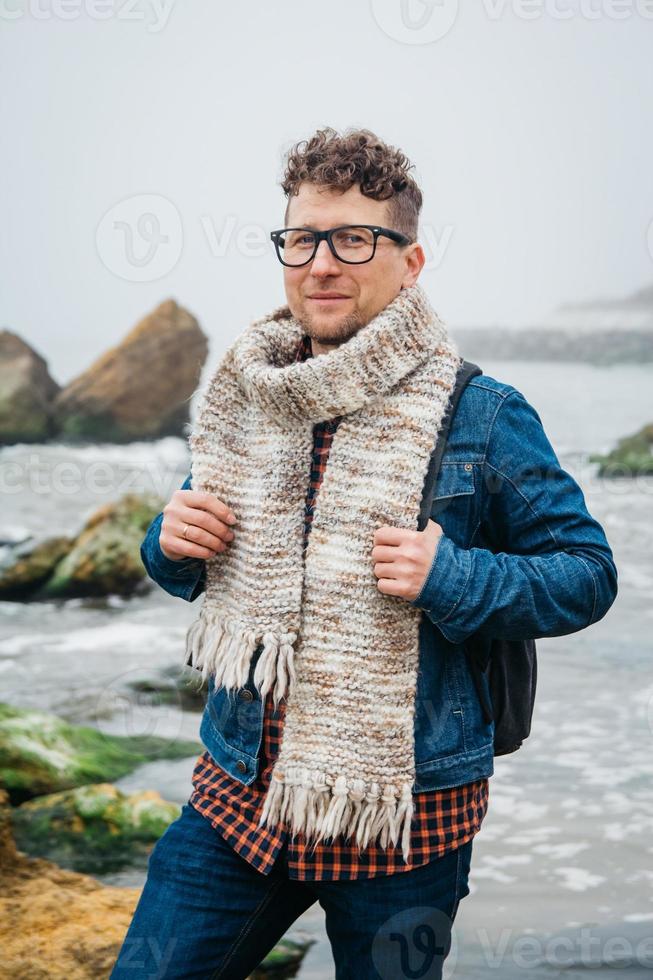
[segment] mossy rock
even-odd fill
[[[122,736],[106,734],[94,728],[70,725],[54,715],[39,711],[20,709],[0,704],[0,782],[7,790],[14,805],[38,796],[93,783],[112,782],[131,772],[141,764],[159,759],[177,759],[199,754],[203,748],[199,743],[182,740],[170,740],[153,736]]]
[[[163,800],[158,793],[149,790],[129,795],[124,794],[109,782],[43,796],[23,804],[12,811],[13,832],[18,848],[31,856],[44,857],[72,870],[96,874],[112,872],[127,866],[145,867],[153,845],[180,813],[180,807],[176,804]]]
[[[146,530],[165,504],[159,497],[149,494],[126,494],[119,500],[100,507],[91,517],[64,558],[57,564],[49,578],[38,591],[38,598],[47,599],[64,597],[104,596],[110,594],[129,595],[147,577],[139,552]]]
[[[61,536],[48,539],[37,544],[31,539],[8,550],[0,565],[0,598],[8,600],[17,600],[26,598],[48,579],[57,565],[70,551],[74,544],[74,538]]]
[[[46,441],[52,435],[53,429],[51,417],[52,402],[61,389],[49,374],[46,361],[28,344],[11,330],[0,330],[0,443],[8,444],[25,442],[30,443]]]
[[[108,977],[114,965],[138,901],[142,889],[107,887],[92,877],[65,870],[47,860],[29,857],[17,850],[12,834],[11,812],[4,793],[0,788],[0,947],[2,951],[0,977],[24,980],[84,980]]]
[[[315,940],[309,939],[301,941],[293,940],[284,937],[273,948],[247,980],[265,980],[270,977],[279,980],[295,977],[308,950]]]
[[[147,677],[130,682],[128,686],[141,698],[146,699],[153,705],[171,704],[183,710],[202,711],[206,702],[207,682],[202,680],[197,671],[190,668],[186,669],[173,666],[150,678]]]
[[[622,438],[614,449],[608,455],[593,454],[589,456],[590,461],[599,463],[599,475],[610,477],[653,475],[653,423],[649,423],[633,435]]]

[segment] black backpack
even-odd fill
[[[464,642],[465,652],[486,723],[494,720],[494,755],[503,755],[516,751],[530,732],[536,687],[537,669],[535,640],[508,640],[476,634]],[[477,364],[464,360],[457,374],[456,381],[437,441],[432,453],[425,482],[417,529],[424,530],[430,517],[435,486],[451,423],[462,391],[471,378],[483,373]],[[487,682],[487,690],[483,680],[483,675]]]

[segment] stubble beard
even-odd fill
[[[308,336],[323,345],[339,345],[346,342],[358,332],[365,323],[359,311],[349,314],[332,327],[329,333],[324,333],[316,326],[315,319],[310,313],[303,311],[298,320]]]

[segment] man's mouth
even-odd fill
[[[318,294],[313,294],[308,297],[312,301],[320,303],[332,303],[342,301],[348,299],[349,297],[343,294],[333,293],[320,293]]]

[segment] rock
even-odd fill
[[[126,736],[110,735],[90,727],[70,725],[52,714],[0,704],[0,784],[6,788],[14,804],[34,797],[92,783],[112,782],[132,771],[141,764],[158,759],[177,759],[197,755],[202,751],[202,746],[196,742],[173,740],[151,736]]]
[[[16,334],[8,330],[1,330],[0,335],[0,443],[7,444],[19,442],[42,442],[52,434],[51,406],[60,389],[56,382],[49,375],[46,361]]]
[[[109,887],[86,875],[63,869],[45,859],[28,857],[17,850],[11,829],[12,822],[6,794],[0,789],[0,949],[0,980],[102,980],[109,977],[120,951],[140,894],[140,889]],[[296,975],[306,951],[314,940],[296,941],[283,937],[251,976],[251,980],[273,977],[278,980]]]
[[[56,566],[70,551],[74,543],[74,538],[62,537],[53,537],[37,544],[31,539],[6,550],[0,563],[0,598],[8,600],[17,600],[26,598],[47,580]]]
[[[129,683],[129,687],[140,696],[155,705],[172,704],[183,710],[196,711],[200,712],[204,709],[208,686],[197,670],[174,666],[163,671],[154,678],[137,679]]]
[[[254,972],[250,976],[249,980],[264,980],[272,977],[276,980],[285,980],[296,976],[306,953],[315,940],[311,939],[299,941],[283,937],[264,959]]]
[[[599,475],[610,477],[649,475],[653,475],[653,423],[649,423],[634,434],[623,438],[618,442],[617,447],[607,455],[593,454],[589,457],[590,461],[599,463]]]
[[[66,386],[56,398],[54,408],[56,425],[61,436],[67,439],[119,442],[157,438],[170,435],[185,437],[184,426],[189,420],[189,402],[198,385],[208,349],[208,342],[196,319],[170,298],[140,321],[117,346],[108,350],[90,367]]]
[[[65,597],[102,596],[110,594],[129,595],[147,577],[140,555],[140,547],[149,524],[163,508],[165,502],[151,494],[126,494],[120,500],[103,505],[90,518],[63,559],[57,564],[51,575],[38,591],[37,598],[46,599]]]
[[[127,795],[108,782],[42,796],[25,803],[12,811],[13,834],[20,849],[32,856],[45,857],[63,867],[78,871],[99,874],[116,871],[126,866],[145,867],[152,846],[171,822],[179,816],[180,808],[177,804],[163,800],[158,793],[149,790]]]
[[[29,858],[17,851],[11,832],[10,812],[6,806],[0,806],[0,945],[2,952],[0,963],[0,978],[30,980],[94,980],[108,977],[120,950],[140,893],[140,889],[107,887],[92,878],[62,869],[45,860]]]

